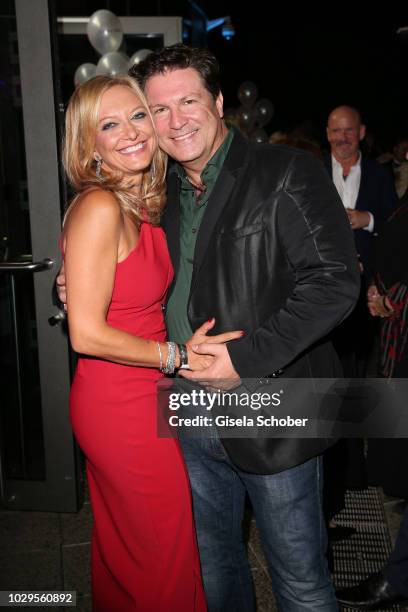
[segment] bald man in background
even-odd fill
[[[344,204],[351,226],[354,232],[357,249],[364,274],[367,278],[370,274],[370,266],[373,238],[378,232],[381,226],[391,213],[397,203],[397,198],[390,173],[374,160],[361,155],[360,142],[364,139],[366,128],[362,122],[360,112],[349,106],[339,106],[330,113],[327,126],[327,137],[331,150],[331,156],[326,158],[326,166]]]
[[[334,332],[332,336],[333,344],[341,360],[345,378],[363,378],[366,374],[368,358],[373,349],[375,330],[366,305],[366,292],[371,280],[371,258],[376,234],[381,231],[381,227],[397,204],[397,199],[391,173],[377,162],[363,155],[360,150],[360,142],[364,139],[366,130],[358,110],[349,106],[339,106],[329,114],[327,126],[327,138],[332,152],[324,158],[325,166],[335,185],[343,203],[353,232],[361,270],[361,290],[360,297],[353,312]],[[332,518],[344,507],[346,489],[364,489],[368,485],[363,440],[361,439],[341,440],[325,454],[324,463],[325,483],[324,498],[325,516],[329,531],[329,538],[334,541],[352,535],[353,529],[336,526]]]
[[[332,154],[325,157],[325,164],[345,207],[354,236],[362,274],[361,299],[354,312],[339,330],[336,344],[347,377],[365,377],[367,354],[370,349],[371,334],[368,328],[369,320],[366,304],[366,290],[371,277],[371,259],[374,240],[382,225],[396,206],[398,201],[391,174],[376,161],[362,155],[360,149],[360,143],[364,138],[366,129],[358,110],[349,106],[339,106],[329,114],[327,128],[327,137]]]

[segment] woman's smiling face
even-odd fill
[[[115,85],[104,93],[101,100],[95,142],[95,157],[100,157],[103,161],[102,169],[107,172],[112,171],[119,171],[125,174],[134,176],[145,171],[150,165],[157,146],[157,140],[154,128],[148,112],[137,94],[128,87],[121,85]]]

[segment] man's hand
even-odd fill
[[[210,381],[216,379],[227,381],[239,381],[240,378],[231,361],[227,348],[224,344],[219,344],[203,343],[192,347],[197,354],[212,355],[214,358],[212,364],[208,367],[199,371],[187,370],[179,370],[180,375],[190,380],[201,381]]]
[[[67,311],[67,305],[66,284],[65,273],[64,262],[60,269],[59,274],[56,279],[56,288],[59,299],[63,305],[65,311]]]
[[[354,230],[363,228],[368,226],[370,222],[370,216],[369,212],[356,210],[354,209],[346,208],[346,212],[348,216],[351,228]]]

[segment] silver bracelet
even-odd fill
[[[160,344],[159,342],[156,342],[159,354],[160,362],[159,370],[162,371],[163,371],[163,362],[161,349]]]
[[[175,342],[167,342],[168,350],[167,360],[166,363],[165,367],[161,367],[161,371],[166,374],[173,374],[175,370],[175,369],[177,346]]]

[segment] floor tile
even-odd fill
[[[93,518],[90,504],[85,504],[81,510],[81,511],[75,514],[69,513],[60,514],[62,539],[62,545],[71,544],[77,544],[89,542],[91,538]]]
[[[90,584],[90,544],[74,544],[72,545],[66,545],[62,546],[62,560],[63,574],[64,590],[77,590],[77,595],[82,594],[89,594],[91,589]]]
[[[1,543],[2,551],[8,550],[12,551],[21,551],[51,548],[55,547],[59,543],[60,535],[60,530],[59,515],[54,513],[16,511],[5,511],[0,511],[0,523]]]
[[[0,590],[55,590],[62,589],[61,560],[60,548],[48,548],[41,550],[27,550],[23,553],[9,551],[5,556],[2,551],[0,557]]]

